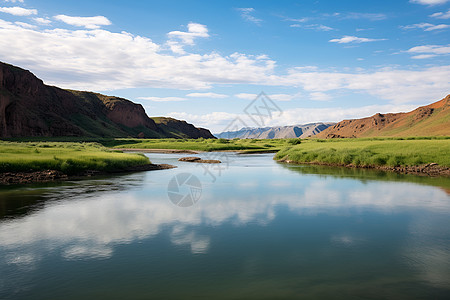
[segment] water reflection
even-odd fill
[[[194,165],[180,163],[179,169],[143,173],[65,184],[57,186],[7,191],[2,197],[18,197],[31,191],[33,201],[26,213],[0,221],[0,266],[16,266],[9,272],[32,272],[51,256],[68,261],[114,261],[115,253],[124,246],[135,248],[141,243],[152,243],[146,250],[151,253],[162,246],[167,238],[173,249],[198,257],[215,256],[233,258],[228,265],[239,264],[240,276],[266,276],[280,272],[287,275],[279,280],[288,281],[297,276],[291,266],[296,265],[311,270],[310,277],[297,280],[321,279],[323,274],[315,273],[334,266],[339,270],[329,269],[331,277],[343,271],[339,262],[334,262],[333,258],[339,257],[354,266],[348,268],[371,266],[373,274],[382,274],[386,270],[376,268],[373,263],[378,260],[380,266],[398,265],[398,269],[414,270],[423,281],[440,288],[448,289],[450,285],[450,234],[449,230],[450,198],[444,190],[428,185],[388,180],[373,180],[375,173],[359,174],[333,174],[328,169],[285,166],[272,162],[270,156],[235,156],[232,164],[215,183],[205,181],[202,199],[192,208],[177,207],[168,200],[166,192],[167,182],[180,171],[195,173],[201,180],[202,170]],[[309,262],[319,259],[329,264],[312,267]],[[3,279],[3,286],[11,286],[11,279]],[[260,159],[267,159],[263,164],[257,165]],[[393,276],[415,276],[408,273]],[[376,174],[376,179],[385,177]]]

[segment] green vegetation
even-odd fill
[[[48,142],[12,142],[0,141],[0,172],[5,172],[36,171],[49,169],[61,171],[67,174],[74,174],[84,170],[88,170],[111,171],[125,169],[129,167],[151,163],[146,156],[139,154],[123,153],[120,151],[111,151],[97,143]]]
[[[270,140],[266,139],[235,139],[231,140],[223,139],[205,139],[202,138],[198,139],[117,139],[102,142],[105,146],[117,148],[142,149],[174,149],[187,150],[210,151],[240,151],[249,153],[252,152],[276,152],[285,146],[290,145],[289,140],[281,139],[274,139]]]
[[[124,153],[113,148],[140,149],[169,149],[211,151],[238,151],[242,153],[277,152],[274,159],[287,159],[296,163],[313,162],[341,165],[352,164],[356,166],[412,166],[430,163],[436,163],[442,166],[450,166],[450,137],[416,137],[412,138],[380,138],[334,139],[325,140],[317,139],[235,139],[231,140],[223,139],[127,139],[123,138],[115,139],[97,139],[96,142],[76,142],[70,138],[63,142],[61,138],[36,138],[26,141],[0,141],[0,172],[37,170],[50,169],[59,170],[69,174],[76,173],[88,169],[104,171],[122,169],[132,166],[149,163],[148,159],[141,154]]]
[[[287,159],[296,163],[313,162],[332,164],[345,165],[352,164],[356,166],[414,166],[429,163],[436,163],[442,166],[450,166],[450,139],[447,137],[439,138],[389,138],[345,139],[318,140],[320,139],[303,140],[301,144],[284,148],[276,154],[275,159]]]

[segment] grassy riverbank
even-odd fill
[[[279,160],[283,160],[295,163],[320,163],[334,165],[375,166],[386,166],[390,167],[403,166],[417,166],[425,164],[436,163],[441,166],[446,167],[450,167],[450,139],[446,138],[410,138],[406,139],[380,138],[373,138],[371,139],[355,139],[303,140],[301,144],[284,148],[276,154],[275,159]]]
[[[141,149],[170,149],[185,150],[208,151],[233,151],[256,152],[276,152],[289,145],[292,145],[299,141],[298,139],[235,139],[231,140],[221,139],[117,139],[110,141],[105,141],[104,145],[116,148]]]
[[[97,143],[52,142],[14,142],[0,141],[0,172],[22,172],[46,170],[55,170],[60,171],[66,174],[73,174],[87,170],[105,171],[106,172],[126,169],[131,167],[148,164],[150,163],[149,159],[143,155],[111,151],[107,148]]]

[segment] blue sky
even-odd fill
[[[67,88],[95,91],[127,98],[143,105],[150,116],[173,116],[220,133],[237,115],[245,120],[244,108],[263,90],[283,110],[283,114],[267,120],[267,125],[289,125],[320,121],[338,121],[345,118],[362,117],[379,112],[404,111],[439,100],[450,92],[450,0],[345,1],[265,1],[174,1],[68,0],[62,1],[0,0],[0,60],[28,69],[49,84]]]

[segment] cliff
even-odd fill
[[[158,138],[163,137],[186,138],[212,138],[211,133],[205,129],[199,129],[183,121],[172,119],[171,123],[174,130],[167,130],[166,126],[158,126],[146,113],[142,106],[126,99],[89,92],[66,90],[46,85],[29,71],[7,64],[0,62],[0,137],[71,136],[106,137],[135,137]]]

